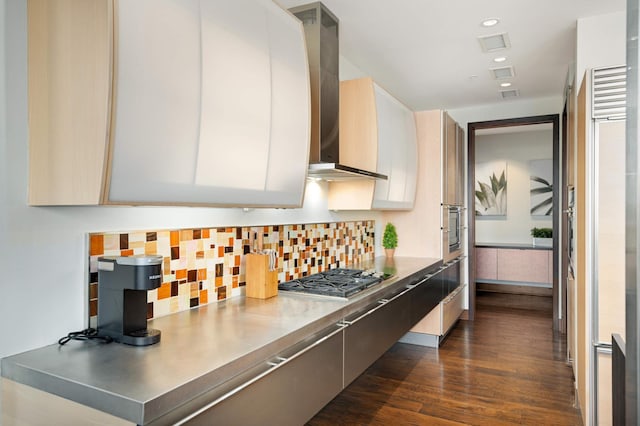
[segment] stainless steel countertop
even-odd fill
[[[385,294],[411,283],[442,264],[442,260],[430,258],[408,258],[396,257],[393,261],[395,276],[346,300],[282,292],[276,297],[264,300],[239,297],[155,319],[149,322],[149,327],[161,330],[162,336],[159,344],[143,347],[135,347],[122,344],[72,341],[63,346],[55,344],[2,359],[2,376],[7,378],[69,399],[139,424],[148,423],[204,392],[219,386],[236,375],[274,356],[305,338],[324,329],[381,298]],[[366,269],[373,267],[379,270],[386,266],[384,256],[355,266]]]

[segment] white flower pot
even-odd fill
[[[533,241],[533,246],[548,247],[552,247],[553,242],[553,238],[535,238],[534,236]]]

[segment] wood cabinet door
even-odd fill
[[[444,203],[450,205],[456,205],[456,177],[458,164],[457,161],[457,124],[445,111],[444,116],[444,149],[445,158],[444,159],[444,174],[443,185]]]
[[[512,249],[499,249],[497,257],[497,270],[498,280],[509,281],[539,283],[548,283],[549,273],[549,263],[548,250]]]
[[[455,196],[456,204],[461,206],[464,205],[464,188],[465,166],[465,131],[458,125],[456,125],[457,132],[456,143],[456,175],[455,179],[456,183],[456,194]]]
[[[77,1],[31,0],[25,3],[28,16],[27,58],[28,64],[29,170],[29,205],[94,205],[100,203],[107,153],[109,129],[113,32],[112,18],[113,8],[111,0]]]
[[[476,250],[476,280],[498,280],[498,264],[497,257],[498,249],[494,248],[478,247]]]

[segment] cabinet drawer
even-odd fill
[[[410,312],[412,326],[416,324],[430,312],[442,299],[444,291],[443,271],[439,271],[411,291]]]
[[[314,339],[314,343],[302,344],[303,348],[295,350],[292,354],[286,353],[271,363],[265,364],[263,371],[228,392],[204,408],[192,409],[193,414],[183,417],[177,424],[198,425],[222,424],[227,425],[262,425],[266,424],[289,425],[299,425],[305,423],[342,390],[343,358],[343,328],[331,329]],[[158,422],[174,424],[177,419],[166,418]]]
[[[406,294],[411,290],[407,290],[389,301],[379,306],[372,306],[369,311],[350,321],[344,332],[344,383],[345,387],[362,373],[408,331],[410,327],[410,309],[409,298]]]
[[[447,298],[443,300],[441,309],[442,323],[441,335],[446,334],[451,327],[457,320],[463,312],[464,292],[464,286],[460,286]]]

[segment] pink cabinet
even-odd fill
[[[512,249],[502,249],[498,251],[498,280],[505,281],[519,281],[540,283],[544,283],[548,282],[549,274],[548,250]]]
[[[553,279],[553,259],[551,250],[507,248],[477,247],[476,252],[476,280],[482,282],[491,282],[495,281],[521,283],[551,284]]]
[[[494,248],[476,248],[476,280],[496,280],[498,272],[497,267],[497,255],[498,249]]]

